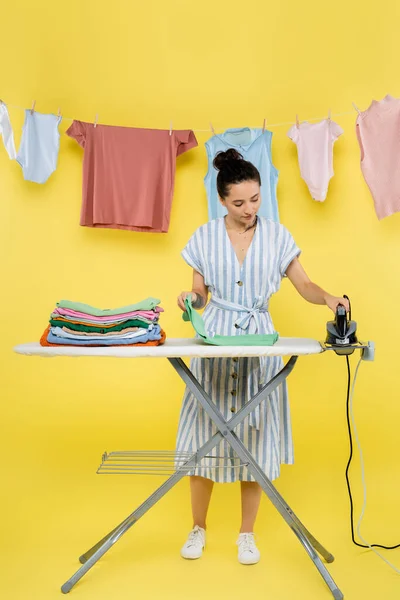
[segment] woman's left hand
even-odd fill
[[[328,307],[335,313],[338,305],[342,305],[346,308],[346,312],[349,312],[349,302],[346,298],[340,297],[336,297],[328,294],[325,298],[325,302]]]

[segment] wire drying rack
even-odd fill
[[[181,452],[166,450],[138,450],[134,451],[122,451],[104,452],[102,456],[102,461],[97,470],[97,474],[114,474],[159,475],[167,476],[175,473],[184,471],[187,474],[196,475],[196,470],[207,468],[226,469],[236,469],[247,466],[248,463],[240,462],[240,458],[236,456],[229,457],[214,455],[208,455],[198,460],[193,452]]]

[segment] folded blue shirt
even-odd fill
[[[147,330],[145,334],[134,338],[124,338],[116,340],[110,339],[105,335],[103,339],[98,339],[91,341],[83,339],[79,340],[57,337],[50,331],[47,337],[47,341],[52,344],[65,345],[88,346],[99,346],[126,345],[140,343],[145,343],[149,341],[161,340],[161,329],[159,325],[155,325],[153,329]]]

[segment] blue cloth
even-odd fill
[[[242,264],[238,260],[227,232],[224,218],[214,219],[197,229],[182,252],[183,259],[204,277],[204,281],[211,294],[211,298],[202,315],[206,330],[217,335],[238,336],[238,346],[241,337],[250,334],[272,334],[275,330],[268,308],[269,300],[279,289],[287,268],[300,251],[289,231],[281,224],[259,216],[252,241]],[[227,421],[252,397],[282,369],[283,361],[281,356],[231,358],[192,358],[191,371]],[[284,381],[234,430],[256,459],[261,468],[271,480],[279,476],[281,463],[291,464],[293,460],[293,445],[291,431],[289,402],[286,381]],[[176,445],[177,451],[194,452],[206,442],[215,432],[215,427],[190,390],[186,387],[181,410]],[[194,474],[219,482],[248,481],[254,480],[245,466],[239,466],[233,451],[224,439],[211,453],[224,459],[204,458]]]
[[[24,179],[40,184],[45,183],[50,176],[56,169],[59,150],[59,136],[58,126],[61,121],[62,117],[51,114],[44,114],[34,111],[32,115],[28,108],[25,112],[25,118],[20,146],[16,160],[21,166],[23,170]]]
[[[155,325],[153,329],[150,330],[146,330],[146,334],[133,338],[129,338],[111,339],[105,335],[103,340],[98,339],[93,341],[87,340],[78,340],[66,338],[62,338],[54,335],[52,331],[55,328],[50,328],[50,331],[47,337],[47,341],[53,344],[83,346],[104,346],[123,345],[140,343],[144,343],[161,339],[161,330],[159,325]]]
[[[213,160],[218,151],[225,151],[229,148],[234,148],[242,155],[244,159],[250,162],[259,170],[261,178],[261,204],[258,214],[278,222],[279,218],[276,191],[278,176],[278,172],[272,163],[271,148],[272,132],[260,129],[252,129],[247,128],[234,128],[228,129],[222,134],[213,135],[205,144],[208,158],[208,171],[204,179],[208,200],[208,210],[209,220],[225,216],[227,212],[220,202],[218,196],[216,182],[218,172],[213,166]]]

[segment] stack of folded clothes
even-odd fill
[[[42,335],[40,342],[42,346],[64,345],[85,346],[99,346],[142,345],[153,346],[162,344],[167,337],[158,323],[160,314],[164,310],[159,306],[160,300],[153,298],[148,298],[138,303],[114,309],[99,309],[86,304],[64,300],[58,303],[50,317],[50,324]]]

